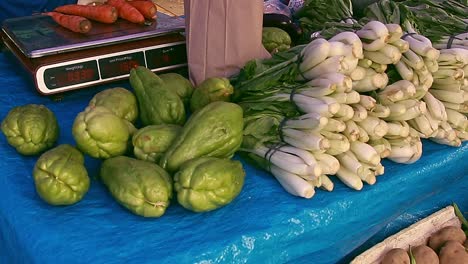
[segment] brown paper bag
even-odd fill
[[[186,26],[186,33],[188,64],[190,79],[196,86],[208,77],[229,77],[239,72],[246,62],[255,58],[266,58],[271,55],[264,49],[262,42],[263,6],[263,0],[184,0],[184,7]]]

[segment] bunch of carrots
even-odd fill
[[[80,33],[86,33],[90,31],[92,27],[91,20],[103,23],[113,24],[119,17],[133,23],[144,24],[146,19],[151,20],[156,20],[157,6],[150,0],[107,0],[106,4],[98,5],[84,5],[72,4],[60,6],[50,12],[46,12],[45,14],[50,16],[58,24],[72,31]]]

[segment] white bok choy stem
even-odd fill
[[[315,159],[311,153],[304,150],[298,148],[294,148],[284,149],[284,147],[280,147],[276,149],[270,150],[270,148],[263,146],[259,146],[254,149],[249,151],[265,159],[273,165],[274,165],[292,173],[305,176],[317,176],[321,174],[321,169],[317,164]]]
[[[272,164],[271,169],[272,175],[276,178],[283,188],[289,193],[293,195],[305,198],[312,198],[315,193],[314,187],[309,183],[305,180],[297,175],[282,169]]]

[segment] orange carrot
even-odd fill
[[[81,16],[89,19],[104,23],[113,23],[117,20],[118,16],[117,10],[115,7],[108,5],[102,5],[94,6],[88,5],[68,4],[70,5],[65,5],[57,7],[54,11],[59,12],[64,14]]]
[[[127,1],[128,3],[140,11],[141,14],[147,19],[155,20],[157,16],[156,14],[157,12],[157,8],[155,4],[151,1],[145,0],[137,0],[133,1]]]
[[[133,23],[144,24],[145,20],[144,16],[134,7],[124,0],[107,0],[107,4],[115,7],[118,11],[118,16]]]
[[[91,22],[87,19],[79,16],[62,14],[57,12],[46,12],[45,14],[49,16],[57,23],[63,27],[64,27],[72,31],[80,33],[86,33],[90,31],[92,27],[92,26]]]

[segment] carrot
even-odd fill
[[[81,16],[89,19],[104,23],[113,23],[117,20],[118,16],[117,10],[115,7],[108,5],[100,5],[96,6],[86,5],[71,4],[67,5],[63,5],[55,8],[54,12],[59,12],[64,14]]]
[[[107,0],[107,4],[115,7],[118,11],[118,16],[133,23],[144,24],[145,20],[144,16],[134,7],[124,0]]]
[[[155,4],[151,1],[145,0],[136,0],[134,1],[127,1],[127,3],[128,3],[140,11],[141,14],[147,19],[155,20],[157,16],[156,14],[157,12],[157,8]]]
[[[87,19],[79,16],[62,14],[57,12],[46,12],[45,14],[49,16],[57,23],[63,27],[64,27],[74,32],[81,33],[86,33],[90,31],[92,27],[92,26],[91,22]]]

